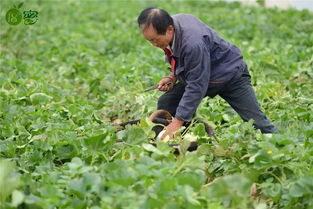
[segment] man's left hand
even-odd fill
[[[172,138],[174,138],[174,132],[180,129],[182,126],[184,122],[185,121],[180,120],[176,118],[174,118],[170,124],[166,127],[166,132],[161,136],[161,140],[162,140],[168,135]]]

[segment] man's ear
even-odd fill
[[[139,26],[141,34],[142,33],[148,28],[147,24],[142,24],[140,25]]]
[[[167,28],[167,32],[173,32],[174,30],[174,29],[173,25],[169,25]]]

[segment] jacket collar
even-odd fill
[[[173,49],[173,53],[174,57],[180,57],[180,55],[182,44],[182,30],[180,26],[174,18],[173,17],[174,22],[174,26],[175,38],[172,48]]]

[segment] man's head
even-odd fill
[[[145,38],[147,40],[154,46],[161,48],[166,48],[168,45],[172,43],[174,35],[174,25],[172,17],[164,10],[152,7],[151,7],[142,11],[137,20],[138,23],[142,34]]]

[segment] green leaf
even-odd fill
[[[254,208],[257,209],[267,209],[268,208],[266,204],[267,203],[261,203],[257,204],[258,205]]]
[[[24,2],[22,2],[18,4],[17,9],[19,9],[23,6]]]
[[[44,93],[33,93],[35,94],[30,95],[30,100],[32,103],[33,104],[45,104],[51,100],[52,100],[53,97],[50,96]]]
[[[212,145],[210,144],[201,144],[197,149],[196,153],[200,156],[203,155],[208,155],[213,153],[214,152],[212,148]]]
[[[67,145],[58,146],[56,150],[56,156],[60,159],[70,159],[77,155],[78,152],[76,147],[75,146],[71,144],[67,144]]]
[[[154,146],[150,144],[143,144],[142,147],[146,150],[150,152],[152,152],[156,154],[161,155],[163,154],[159,149]]]
[[[242,175],[240,174],[234,174],[232,175],[224,176],[213,181],[208,188],[209,190],[209,194],[213,197],[220,200],[226,199],[230,199],[234,208],[237,206],[241,205],[245,205],[245,202],[249,201],[249,194],[252,183],[251,181],[250,181]]]
[[[84,164],[80,158],[76,157],[75,157],[70,161],[72,162],[68,163],[68,167],[72,170],[77,170],[78,168],[83,166]]]
[[[193,133],[198,136],[206,136],[206,134],[205,127],[203,123],[197,123],[192,129]]]
[[[12,204],[15,208],[16,207],[21,204],[24,200],[24,196],[25,197],[23,193],[21,191],[15,190],[12,192]]]
[[[96,173],[85,173],[83,176],[84,183],[86,187],[91,189],[93,191],[97,191],[96,187],[98,187],[101,183],[102,179],[100,175]]]
[[[174,176],[183,169],[185,168],[196,169],[196,168],[203,169],[205,168],[205,161],[204,163],[205,156],[198,156],[196,152],[187,152],[186,154],[182,155],[179,156],[177,163],[177,168],[173,174]]]
[[[51,198],[57,196],[59,192],[57,188],[58,187],[56,187],[53,185],[45,184],[47,185],[41,185],[43,186],[38,189],[38,190],[40,193],[42,197]]]
[[[80,179],[75,179],[70,181],[68,185],[68,187],[69,191],[78,197],[82,199],[83,199],[84,195],[86,191],[86,189],[82,178],[78,178]]]
[[[179,146],[179,150],[181,154],[185,154],[187,151],[189,147],[191,142],[189,140],[183,139],[180,144]]]
[[[275,202],[279,201],[279,200],[281,196],[282,188],[281,184],[277,183],[273,183],[271,178],[268,178],[266,181],[261,184],[260,183],[261,190],[262,188],[262,193],[268,197],[272,198]]]
[[[181,194],[182,192],[182,197],[188,202],[193,205],[200,205],[200,202],[195,198],[196,194],[195,196],[195,191],[192,189],[194,188],[188,185],[184,185],[180,191]]]
[[[87,148],[92,150],[95,151],[101,150],[104,144],[103,141],[106,136],[106,134],[101,134],[99,135],[98,135],[90,137],[83,139],[83,143]]]
[[[18,188],[21,183],[20,180],[20,178],[16,176],[16,175],[14,172],[14,164],[11,162],[7,160],[0,160],[0,203],[3,203],[11,194],[16,188]]]
[[[304,192],[304,189],[299,183],[295,182],[291,187],[289,192],[290,196],[295,197],[299,197],[303,196]]]
[[[200,189],[201,187],[205,182],[205,178],[206,178],[204,174],[200,175],[199,173],[189,172],[182,172],[184,173],[180,173],[174,178],[176,178],[179,185],[188,185],[194,189],[196,191]]]
[[[176,185],[177,183],[175,178],[164,178],[166,179],[162,179],[157,190],[158,190],[158,192],[162,194],[165,193],[165,194],[170,193],[170,192],[175,190],[176,189]]]
[[[131,165],[131,162],[127,161],[117,160],[114,162],[105,164],[103,171],[106,173],[106,179],[108,180],[108,184],[112,185],[119,185],[125,187],[127,187],[135,182],[137,177],[137,174]]]
[[[224,147],[220,145],[216,145],[215,148],[215,150],[214,151],[216,156],[225,156],[226,152],[227,151],[223,148]]]

